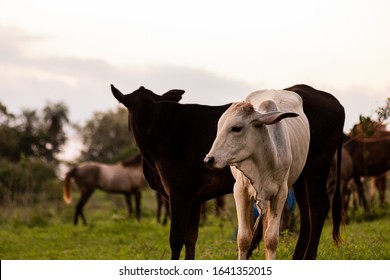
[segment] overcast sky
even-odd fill
[[[0,101],[5,104],[12,113],[18,114],[22,108],[40,109],[48,102],[63,102],[69,106],[71,121],[82,123],[95,112],[114,108],[119,105],[110,93],[111,83],[127,94],[142,85],[160,94],[174,87],[186,90],[182,102],[216,105],[244,99],[252,91],[267,88],[285,88],[302,82],[335,95],[345,107],[347,116],[345,132],[358,120],[359,114],[375,116],[374,111],[378,106],[382,106],[390,95],[390,0],[297,0],[291,1],[271,0],[241,0],[237,1],[201,0],[192,1],[168,0],[160,1],[144,0],[140,1],[124,0],[91,1],[79,0],[56,1],[52,0],[0,0]]]

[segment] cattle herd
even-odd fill
[[[172,259],[179,259],[181,252],[185,248],[185,259],[194,259],[202,206],[206,201],[232,192],[236,204],[238,227],[237,242],[239,259],[249,259],[260,240],[264,241],[266,259],[275,259],[282,214],[290,188],[293,192],[299,209],[300,224],[298,240],[293,255],[293,259],[315,259],[323,226],[330,210],[333,223],[333,238],[337,246],[340,242],[340,229],[351,197],[357,192],[359,200],[365,208],[369,208],[361,179],[373,176],[383,204],[386,187],[386,173],[390,168],[390,134],[382,127],[372,138],[343,134],[345,116],[344,108],[334,96],[306,85],[298,85],[282,90],[264,90],[251,93],[240,102],[218,106],[179,103],[185,91],[175,89],[159,95],[143,87],[125,95],[111,84],[112,95],[128,109],[128,127],[135,140],[140,151],[140,156],[129,162],[110,166],[98,163],[83,163],[68,172],[65,179],[64,200],[70,202],[71,194],[71,178],[75,180],[81,191],[81,198],[77,204],[74,219],[76,225],[79,217],[87,224],[82,208],[96,188],[125,195],[130,215],[131,211],[131,195],[135,195],[137,219],[141,218],[139,204],[142,188],[147,184],[155,191],[160,205],[165,204],[171,218],[169,239]],[[254,202],[259,213],[255,223],[253,219],[253,208]]]

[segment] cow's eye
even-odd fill
[[[238,132],[242,131],[243,127],[241,126],[233,126],[231,130],[233,132]]]

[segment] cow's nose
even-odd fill
[[[207,166],[212,167],[215,161],[215,158],[211,156],[206,156],[206,159],[205,157],[204,162]]]

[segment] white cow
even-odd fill
[[[287,196],[289,187],[297,180],[305,165],[309,147],[310,135],[309,124],[303,109],[302,100],[300,96],[294,92],[282,90],[265,90],[252,93],[246,98],[245,102],[235,103],[219,118],[217,135],[209,154],[205,157],[205,162],[209,167],[219,169],[229,165],[236,180],[234,187],[234,197],[236,205],[238,220],[238,231],[237,240],[239,252],[238,259],[247,259],[249,249],[252,239],[252,207],[254,198],[261,215],[266,214],[264,229],[265,254],[267,259],[275,259],[278,240],[280,219]]]

